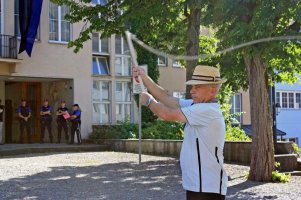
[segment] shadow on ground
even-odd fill
[[[253,192],[247,190],[254,187],[259,187],[267,183],[261,182],[249,181],[247,180],[243,182],[232,186],[228,187],[227,200],[267,200],[272,199],[270,200],[278,199],[277,195],[272,195],[257,196],[259,195]]]
[[[146,162],[140,165],[126,162],[82,167],[74,166],[53,167],[48,171],[28,176],[22,177],[0,182],[0,199],[97,199],[122,200],[127,199],[131,200],[142,199],[157,199],[172,200],[185,198],[185,193],[181,186],[180,170],[173,160],[165,161],[154,161]]]

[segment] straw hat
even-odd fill
[[[209,66],[208,66],[199,65],[195,67],[192,77],[193,78],[185,83],[187,85],[191,85],[208,84],[221,84],[227,81],[225,79],[221,79],[219,69]]]

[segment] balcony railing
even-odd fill
[[[13,59],[17,59],[17,38],[16,36],[6,35],[0,34],[0,58],[6,58]]]

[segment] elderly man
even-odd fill
[[[218,68],[207,66],[196,66],[192,79],[185,83],[192,86],[190,93],[193,99],[187,100],[179,99],[168,95],[166,91],[155,83],[144,72],[142,68],[134,66],[133,71],[134,76],[140,75],[144,84],[150,93],[141,93],[141,104],[149,108],[155,114],[164,120],[171,121],[177,121],[186,123],[184,130],[184,139],[181,150],[180,161],[182,172],[182,183],[183,187],[186,191],[187,200],[204,200],[202,199],[218,200],[225,199],[227,187],[227,175],[223,167],[223,152],[225,132],[225,122],[220,107],[216,98],[218,92],[221,84],[226,81],[221,79]]]

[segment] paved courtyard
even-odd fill
[[[181,186],[181,180],[179,163],[175,158],[142,155],[143,164],[137,165],[138,155],[126,153],[106,152],[97,152],[93,153],[38,154],[24,155],[24,156],[0,158],[0,199],[91,199],[126,200],[145,200],[149,199],[168,200],[180,200],[185,199],[185,193]],[[284,184],[261,183],[246,181],[244,176],[249,167],[232,164],[227,164],[226,169],[231,178],[228,190],[227,199],[280,199],[284,200],[289,199],[301,199],[301,177],[292,177],[292,182]]]

